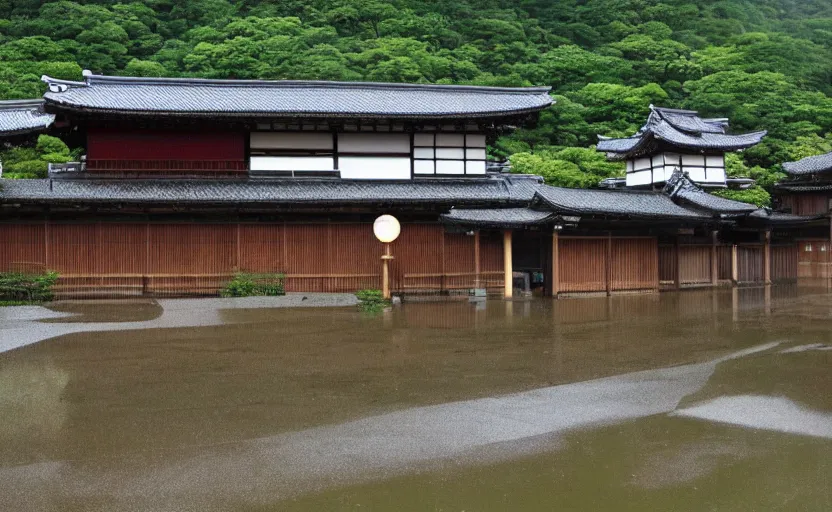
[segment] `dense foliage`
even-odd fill
[[[58,138],[46,135],[40,135],[34,147],[23,146],[7,148],[0,150],[0,161],[3,165],[3,177],[8,178],[26,179],[31,178],[42,178],[46,176],[48,168],[48,163],[65,163],[70,161],[78,155],[71,152],[65,143]]]
[[[22,303],[28,303],[48,301],[53,298],[53,293],[52,288],[56,284],[58,277],[58,273],[52,271],[38,274],[15,272],[4,272],[0,273],[0,305],[8,305]]]
[[[280,296],[285,295],[285,276],[281,273],[276,274],[264,273],[236,272],[232,279],[228,282],[220,292],[221,297],[275,296]]]
[[[529,153],[514,160],[520,168],[539,167],[551,182],[583,186],[617,171],[585,153],[563,152],[564,147],[592,147],[598,133],[613,136],[632,134],[646,118],[648,104],[698,109],[705,115],[731,118],[735,131],[767,129],[771,135],[760,145],[743,153],[743,164],[768,185],[779,163],[829,147],[832,119],[832,4],[827,0],[295,0],[272,2],[257,0],[150,0],[145,2],[0,0],[0,98],[36,97],[43,91],[40,74],[79,80],[82,67],[99,73],[162,76],[399,81],[504,85],[551,84],[558,104],[542,115],[540,125],[499,141],[493,154]]]

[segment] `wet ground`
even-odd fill
[[[268,300],[169,300],[114,303],[61,303],[50,307],[0,308],[0,386],[0,510],[46,511],[508,510],[832,510],[832,296],[823,290],[776,287],[766,289],[710,290],[586,299],[406,304],[387,313],[368,315],[350,307],[276,309]],[[320,297],[294,298],[291,306],[337,304]]]

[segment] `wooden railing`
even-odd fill
[[[217,172],[238,173],[247,171],[245,161],[241,160],[116,160],[92,159],[87,161],[86,167],[88,172],[118,172],[169,173],[201,173],[208,172],[213,173]]]

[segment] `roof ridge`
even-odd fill
[[[522,87],[505,87],[446,84],[417,84],[411,83],[328,81],[308,80],[270,80],[248,79],[216,79],[177,77],[134,77],[85,74],[85,82],[79,82],[56,79],[45,75],[41,78],[44,82],[76,86],[113,85],[155,85],[178,86],[235,87],[272,87],[295,88],[332,88],[377,90],[384,89],[398,89],[432,91],[454,91],[475,93],[479,92],[493,94],[548,94],[552,88],[548,86]]]
[[[699,112],[695,110],[678,109],[672,108],[662,107],[658,107],[651,104],[650,109],[660,114],[663,112],[666,113],[685,115],[695,116],[699,117]]]
[[[34,107],[40,107],[45,101],[42,99],[26,99],[4,100],[0,101],[0,110],[30,110]]]

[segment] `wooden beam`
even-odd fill
[[[765,284],[771,284],[771,231],[767,230],[764,234],[763,261],[763,276]]]
[[[553,297],[557,297],[559,292],[559,233],[555,230],[552,235],[551,260],[551,276],[550,280],[551,284],[551,288],[550,295]]]
[[[738,283],[738,246],[734,243],[731,247],[731,278],[732,284],[736,286]]]
[[[711,234],[712,239],[711,256],[711,282],[712,286],[718,286],[718,275],[719,271],[718,260],[718,231],[714,230]]]
[[[512,230],[503,230],[504,268],[504,298],[512,298],[513,294],[513,278],[512,255]]]

